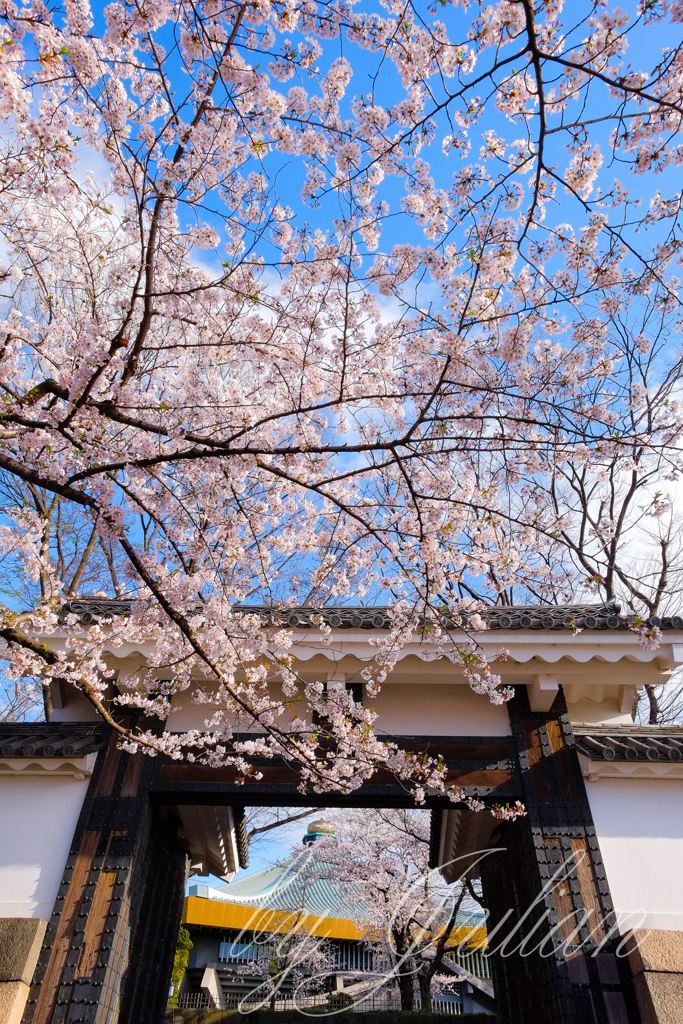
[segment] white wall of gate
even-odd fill
[[[50,918],[82,806],[96,754],[68,762],[52,759],[33,762],[17,759],[0,759],[0,918]]]
[[[615,909],[621,914],[621,933],[630,929],[683,930],[683,779],[652,774],[648,777],[633,777],[636,771],[668,770],[666,765],[648,766],[630,762],[618,768],[634,773],[620,778],[606,777],[586,781],[587,793]],[[615,773],[616,767],[612,764],[608,769]]]

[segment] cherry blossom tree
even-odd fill
[[[383,766],[420,791],[443,788],[443,771],[378,740],[368,708],[293,673],[292,632],[276,612],[284,606],[365,600],[390,604],[391,622],[365,675],[374,694],[415,632],[429,638],[431,656],[451,657],[482,696],[500,702],[509,697],[476,646],[478,596],[496,601],[520,580],[543,596],[576,586],[576,566],[550,555],[558,535],[579,527],[575,506],[540,501],[545,479],[563,477],[607,448],[628,458],[635,444],[679,473],[680,410],[675,396],[646,423],[646,395],[624,384],[642,340],[633,335],[621,346],[593,324],[587,310],[643,299],[676,316],[680,243],[681,82],[680,3],[654,0],[629,13],[595,2],[573,3],[564,21],[561,2],[452,3],[438,10],[392,0],[352,6],[337,0],[121,1],[93,14],[86,0],[67,0],[63,8],[3,0],[0,60],[2,290],[0,470],[3,474],[2,559],[10,577],[0,631],[13,676],[78,686],[129,747],[253,771],[250,756],[284,756],[299,767],[304,788],[353,789]],[[129,597],[133,612],[88,628],[60,611],[70,596]],[[181,736],[172,733],[173,696],[191,685],[206,702],[210,728]],[[114,685],[103,647],[126,642],[152,644],[149,668]],[[167,722],[166,732],[127,726],[122,714],[133,709]],[[244,602],[270,605],[273,614],[244,614]],[[469,640],[452,634],[466,610]],[[315,615],[309,625],[325,642],[326,626]]]
[[[346,891],[357,921],[374,953],[378,969],[367,978],[362,975],[363,987],[356,986],[358,998],[387,987],[399,986],[402,1010],[413,1010],[415,993],[419,989],[422,1009],[431,1008],[432,990],[446,991],[458,978],[444,971],[443,962],[455,938],[453,929],[479,907],[472,901],[465,879],[447,886],[437,870],[429,868],[430,815],[423,811],[362,809],[329,814],[335,825],[335,836],[316,842],[316,860],[311,869],[320,877],[327,877]],[[471,920],[466,932],[473,933],[477,927]],[[467,946],[467,938],[457,937]]]
[[[234,973],[247,978],[254,984],[242,1001],[248,1013],[262,1006],[275,1010],[277,999],[293,999],[294,1005],[305,1005],[306,998],[324,993],[329,975],[335,970],[335,958],[326,941],[306,931],[310,916],[303,912],[290,914],[277,931],[256,935],[254,944],[258,947],[258,957],[248,964],[235,966]]]

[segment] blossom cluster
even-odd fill
[[[623,520],[583,482],[590,471],[600,484],[631,472],[680,474],[681,407],[670,366],[660,392],[648,385],[668,329],[678,330],[681,192],[669,170],[680,165],[683,62],[680,49],[640,48],[643,68],[625,64],[628,41],[680,21],[680,4],[651,4],[631,21],[620,9],[583,2],[562,21],[562,4],[456,2],[446,22],[414,5],[382,0],[374,10],[333,0],[261,0],[257,3],[113,0],[98,34],[87,0],[69,0],[63,8],[3,0],[0,57],[2,303],[0,331],[1,571],[13,580],[0,625],[13,675],[76,686],[134,749],[232,767],[240,780],[256,773],[253,758],[280,757],[297,766],[304,789],[352,791],[383,767],[421,796],[446,790],[444,768],[379,739],[373,712],[347,694],[297,673],[291,628],[240,609],[256,600],[278,609],[383,598],[392,620],[361,676],[369,699],[376,695],[408,642],[420,639],[425,660],[446,657],[482,698],[500,704],[512,696],[480,650],[482,597],[506,603],[519,586],[550,603],[580,585],[613,588],[614,554]],[[72,597],[85,595],[134,600],[133,614],[93,626],[59,612]],[[174,731],[173,722],[188,695],[207,712],[204,729]],[[146,666],[115,674],[111,650],[145,649]],[[121,710],[165,722],[135,731],[122,723]],[[607,175],[606,165],[629,167],[636,191]],[[670,509],[658,490],[646,507],[659,523]],[[83,175],[83,161],[94,156],[107,175]],[[657,626],[638,632],[644,647],[659,643]],[[321,646],[331,639],[324,622],[309,623]],[[619,566],[618,580],[636,599],[638,587]],[[632,310],[647,310],[630,334]],[[595,120],[612,131],[597,141]],[[659,187],[643,198],[655,170]]]

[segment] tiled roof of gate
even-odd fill
[[[0,724],[0,756],[7,758],[81,757],[101,749],[104,743],[102,726],[87,726],[64,723],[55,728],[44,722],[28,723],[8,723]]]
[[[515,606],[488,606],[478,613],[488,624],[490,629],[606,629],[610,630],[627,629],[633,624],[634,615],[621,613],[621,606],[614,600],[600,604],[535,605]],[[325,623],[336,629],[388,629],[390,625],[388,606],[318,606],[308,605],[291,607],[249,604],[236,606],[240,613],[263,616],[268,622],[302,628],[312,625],[314,617],[320,615]],[[127,601],[84,598],[67,602],[62,606],[61,617],[74,613],[84,626],[117,615],[129,615],[133,605],[133,601]],[[683,616],[652,616],[647,621],[649,625],[667,629],[683,630]],[[434,613],[445,627],[450,629],[468,625],[468,613],[463,613],[459,621],[454,620],[450,615]]]
[[[658,725],[639,726],[627,724],[622,726],[576,727],[575,732],[576,747],[579,752],[592,760],[623,761],[672,761],[677,762],[683,760],[683,725]]]

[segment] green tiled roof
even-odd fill
[[[188,895],[264,909],[295,913],[303,912],[317,918],[333,918],[358,921],[364,919],[365,907],[361,894],[361,886],[356,887],[358,895],[325,878],[318,877],[324,864],[315,857],[313,850],[309,848],[266,868],[216,888],[200,885],[191,886]],[[458,925],[468,927],[485,927],[485,916],[481,911],[469,909],[458,914]]]
[[[290,912],[304,912],[313,916],[351,919],[349,912],[349,893],[340,886],[325,878],[315,877],[316,860],[311,850],[306,850],[266,868],[216,888],[200,885],[190,887],[189,894],[193,896],[215,899],[266,909]],[[362,901],[358,900],[353,918],[362,913]]]

